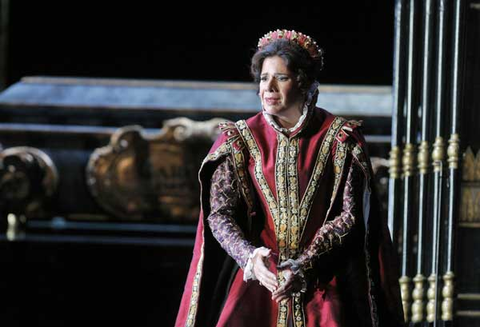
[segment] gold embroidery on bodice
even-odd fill
[[[297,257],[301,249],[299,245],[310,210],[312,206],[315,194],[324,171],[331,149],[336,134],[345,120],[337,116],[332,123],[320,146],[313,172],[301,201],[299,196],[298,173],[297,161],[299,153],[299,142],[298,135],[290,138],[279,133],[275,167],[275,183],[277,194],[276,200],[263,173],[263,167],[260,150],[246,122],[242,120],[236,123],[242,137],[254,161],[254,175],[274,221],[275,231],[281,261]]]
[[[320,180],[323,175],[335,137],[345,121],[343,118],[336,117],[331,124],[320,146],[313,171],[303,197],[300,203],[298,175],[299,133],[290,138],[281,133],[277,133],[277,151],[275,161],[275,187],[277,194],[276,200],[268,184],[263,172],[263,166],[260,150],[253,135],[245,121],[241,120],[236,123],[238,129],[254,161],[254,175],[274,222],[276,239],[279,251],[279,261],[283,262],[290,258],[296,258],[301,252],[300,243],[310,211],[314,201],[314,196],[319,186]],[[305,319],[303,305],[303,295],[299,293],[293,295],[292,303],[293,317],[296,327],[304,326]],[[277,327],[283,327],[287,325],[288,313],[288,303],[285,299],[279,304],[277,322]],[[343,169],[344,151],[335,154],[334,166],[341,164]],[[337,188],[341,169],[335,175],[335,188]],[[278,278],[281,284],[284,280],[284,276],[280,272]]]

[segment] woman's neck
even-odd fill
[[[273,116],[273,118],[277,123],[280,127],[286,128],[288,129],[294,127],[298,121],[298,120],[300,116],[299,116],[296,118],[291,117],[287,117]]]
[[[297,109],[289,111],[287,115],[277,115],[273,116],[274,119],[280,127],[286,128],[288,129],[294,127],[298,122],[303,113],[303,106],[298,106]]]

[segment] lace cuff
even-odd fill
[[[301,293],[305,293],[307,289],[307,279],[302,264],[301,266],[298,260],[288,259],[277,268],[283,268],[283,269],[288,267],[296,277],[296,278],[300,280],[302,287],[299,292]]]
[[[244,281],[253,280],[257,280],[253,270],[253,258],[257,253],[259,250],[263,249],[268,250],[264,247],[259,247],[261,248],[257,248],[249,255],[247,263],[244,269],[244,273],[243,278]]]

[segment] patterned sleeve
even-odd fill
[[[361,176],[356,165],[352,164],[349,169],[343,195],[343,205],[341,214],[334,219],[325,223],[316,233],[310,245],[300,256],[295,262],[305,270],[312,268],[316,259],[325,253],[342,244],[343,239],[348,235],[356,221],[356,212],[358,212],[357,206],[355,202],[356,197],[355,193],[361,189],[358,184],[361,180]]]
[[[217,240],[221,246],[237,263],[243,270],[248,262],[249,257],[256,248],[246,240],[242,231],[233,218],[234,211],[240,197],[240,193],[237,181],[234,174],[234,168],[230,158],[227,157],[216,169],[211,179],[210,202],[211,211],[207,219],[208,223],[213,235]]]

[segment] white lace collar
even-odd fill
[[[297,122],[294,127],[288,128],[282,127],[275,121],[274,116],[268,113],[262,108],[262,112],[265,119],[268,123],[271,126],[277,131],[286,134],[290,134],[298,129],[304,122],[310,109],[314,107],[316,103],[311,103],[316,101],[316,96],[318,93],[318,88],[319,84],[316,80],[311,86],[306,95],[306,99],[303,106],[302,114]]]

